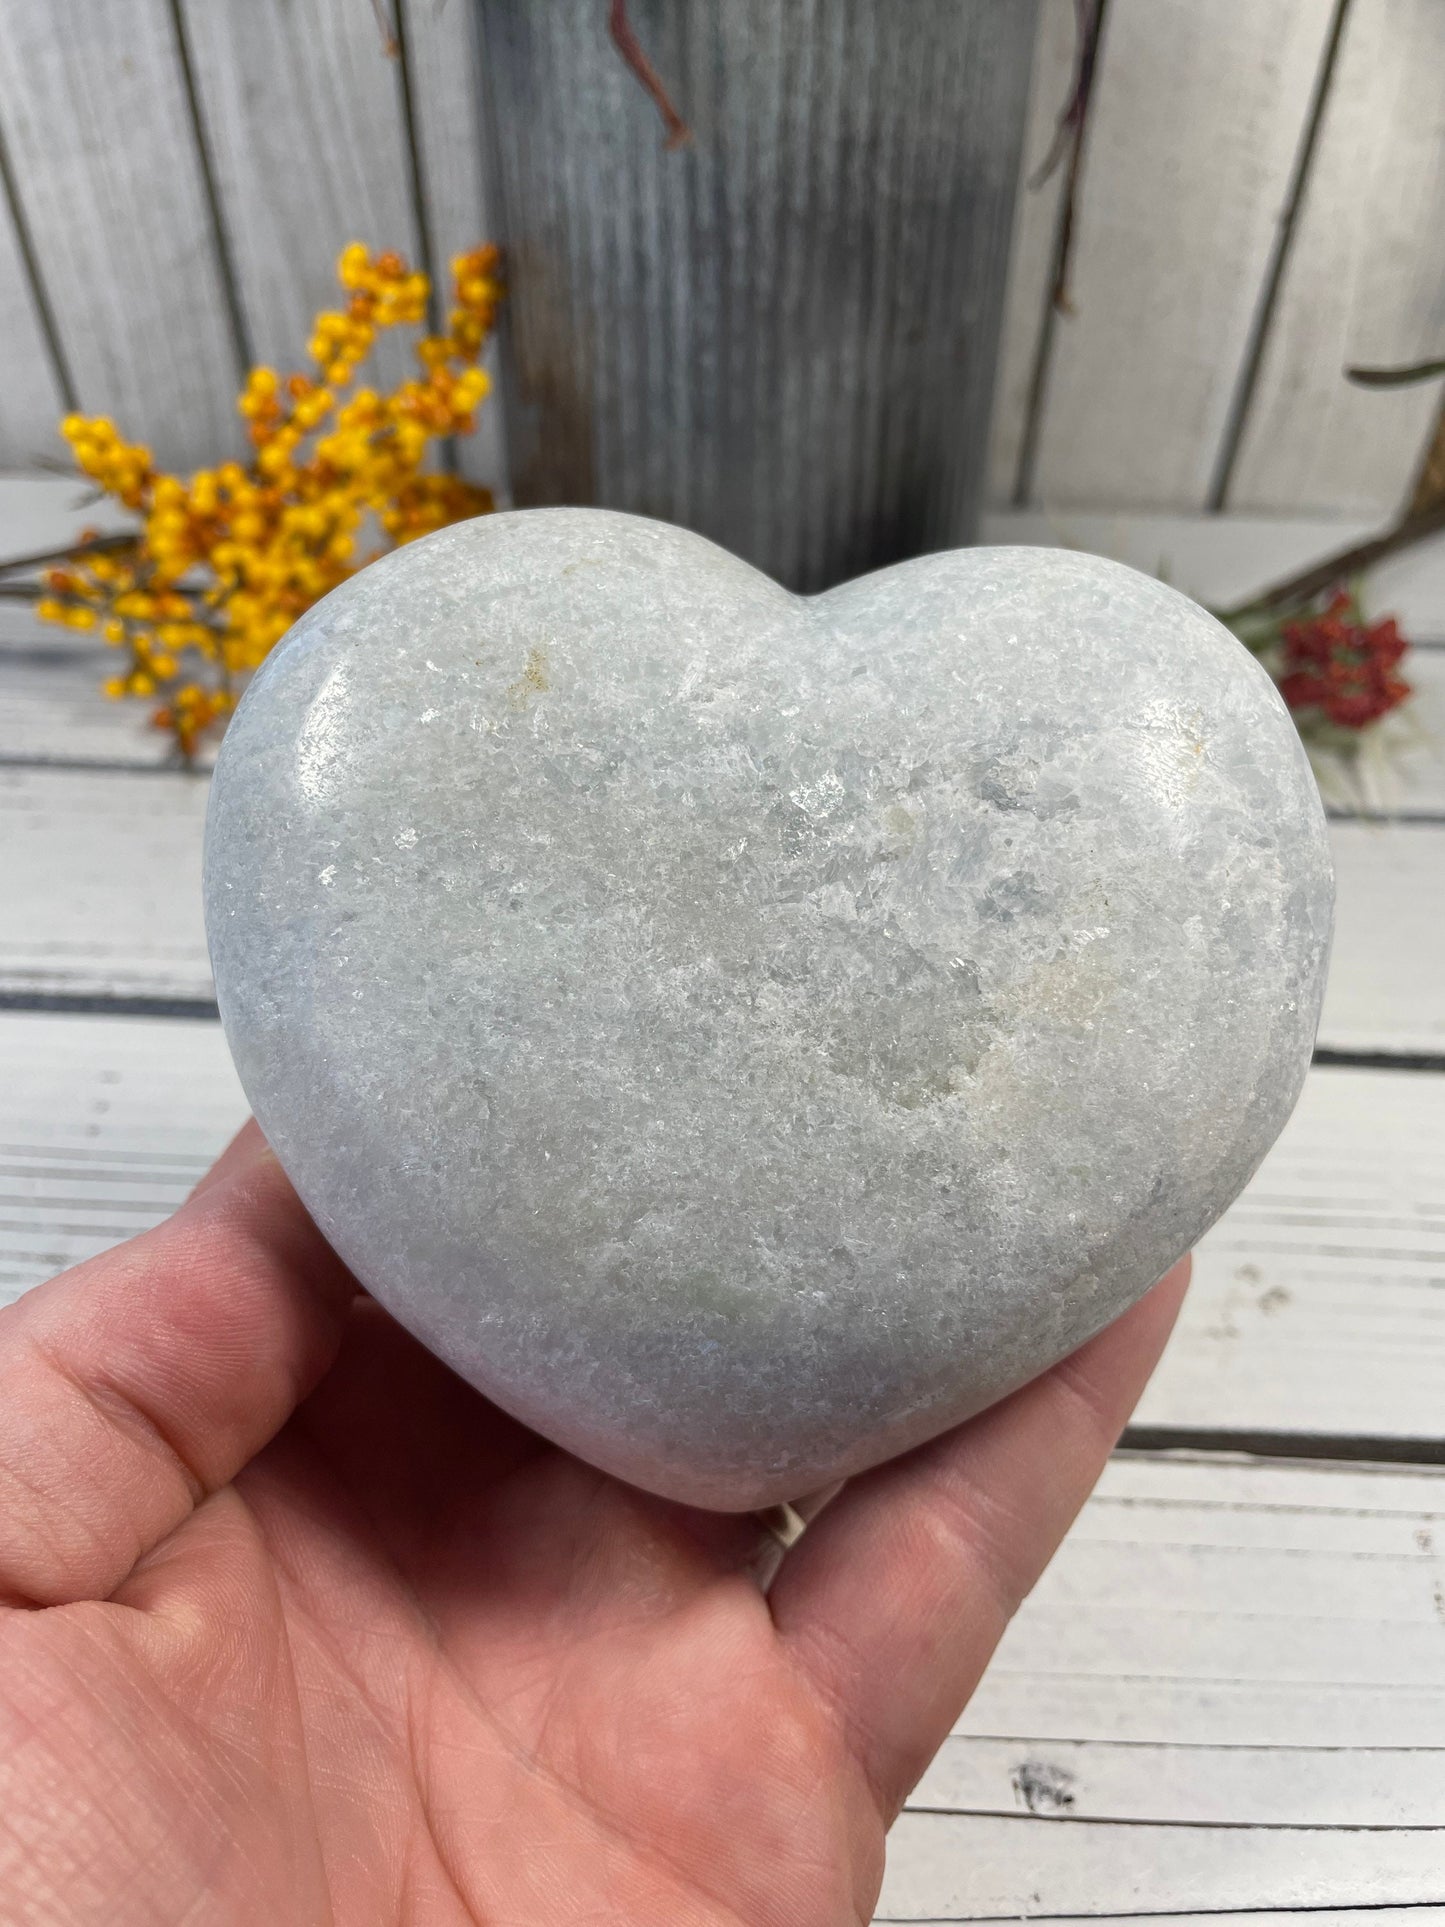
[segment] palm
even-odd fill
[[[953,1442],[858,1482],[789,1556],[770,1596],[757,1582],[767,1537],[755,1519],[702,1514],[636,1493],[550,1447],[475,1396],[339,1276],[272,1167],[262,1176],[263,1214],[282,1211],[282,1248],[228,1284],[284,1291],[300,1323],[278,1333],[275,1301],[240,1312],[282,1339],[278,1417],[321,1368],[318,1385],[253,1457],[226,1441],[264,1418],[236,1329],[197,1395],[160,1414],[156,1387],[87,1382],[84,1324],[62,1369],[52,1326],[66,1281],[21,1321],[22,1397],[1,1404],[0,1472],[49,1510],[38,1537],[0,1545],[0,1578],[15,1605],[0,1620],[0,1900],[56,1921],[508,1922],[833,1927],[869,1919],[881,1872],[884,1832],[1082,1489],[1013,1522],[985,1478],[991,1455],[1018,1477],[1018,1421],[995,1415],[973,1426],[975,1464],[961,1477]],[[121,1520],[108,1475],[56,1502],[49,1426],[17,1456],[14,1436],[44,1401],[35,1384],[80,1405],[81,1429],[115,1428],[133,1518]],[[1099,1428],[1098,1451],[1134,1385],[1125,1371],[1120,1396],[1105,1406],[1061,1379],[1041,1445],[1057,1451],[1059,1421]],[[185,1340],[221,1311],[191,1268],[162,1286]],[[190,1209],[256,1213],[257,1182],[244,1177]],[[15,1329],[0,1333],[0,1398],[15,1386]],[[1159,1317],[1133,1351],[1147,1358],[1163,1333]],[[168,1504],[181,1522],[155,1531]]]
[[[97,1801],[141,1771],[130,1712],[140,1702],[163,1713],[167,1768],[145,1791],[145,1832],[127,1890],[149,1887],[137,1921],[178,1917],[192,1868],[213,1867],[240,1920],[317,1921],[737,1921],[795,1927],[865,1918],[883,1831],[874,1817],[855,1873],[824,1724],[785,1664],[759,1587],[733,1569],[759,1538],[751,1522],[708,1522],[630,1493],[510,1425],[431,1361],[375,1306],[363,1307],[335,1369],[269,1449],[174,1537],[167,1559],[125,1586],[105,1615],[104,1655],[115,1684],[101,1689],[95,1673],[96,1610],[32,1619],[32,1630],[66,1669],[85,1667],[92,1681],[87,1729],[68,1768],[96,1781]],[[181,1882],[164,1845],[179,1818],[184,1827]]]

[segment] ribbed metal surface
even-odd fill
[[[632,0],[629,15],[693,134],[691,145],[668,153],[657,112],[607,36],[607,0],[479,0],[488,125],[511,285],[507,406],[514,493],[521,504],[594,502],[676,521],[704,532],[799,589],[815,589],[901,557],[970,539],[977,512],[1036,9],[1035,0]]]

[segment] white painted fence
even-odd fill
[[[1445,0],[1107,0],[1071,273],[1074,313],[1054,314],[1047,300],[1059,230],[1061,178],[1021,195],[993,437],[992,492],[998,503],[1388,515],[1409,490],[1440,404],[1439,384],[1380,393],[1347,384],[1344,367],[1445,354]],[[241,442],[231,399],[245,361],[298,362],[312,312],[334,300],[333,258],[352,237],[437,265],[488,230],[468,0],[0,0],[0,466],[26,468],[60,453],[54,426],[67,406],[107,412],[176,465],[213,459]],[[1070,82],[1073,0],[1043,0],[1025,169],[1037,165]],[[494,425],[466,455],[480,479],[506,480]],[[402,350],[391,344],[380,373],[398,372]]]

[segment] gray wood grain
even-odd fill
[[[413,105],[416,153],[438,299],[444,311],[450,298],[451,261],[460,253],[497,238],[482,149],[481,88],[472,0],[397,0],[403,9],[405,48]],[[495,389],[479,411],[475,434],[458,439],[456,453],[461,473],[501,495],[506,493],[508,472],[503,406],[497,388],[497,353],[494,345],[483,360]]]
[[[33,467],[39,458],[60,456],[65,450],[57,428],[66,403],[43,331],[40,309],[9,201],[9,171],[3,148],[3,131],[0,127],[0,369],[0,466]]]
[[[1172,1915],[1445,1903],[1440,1744],[1445,1722],[1445,1647],[1440,1620],[1445,1474],[1123,1457],[1113,1462],[1041,1584],[1014,1621],[969,1709],[892,1833],[879,1922]]]
[[[1036,178],[1053,145],[1058,117],[1070,94],[1077,49],[1076,0],[1040,0],[1039,21],[1033,53],[1028,112],[1009,257],[1004,314],[991,414],[987,494],[991,504],[1007,505],[1027,495],[1027,456],[1036,370],[1047,330],[1057,319],[1051,315],[1051,291],[1055,252],[1067,170],[1057,166],[1047,179]]]
[[[0,119],[12,174],[81,407],[114,415],[123,433],[150,444],[164,463],[187,464],[215,459],[242,445],[233,403],[239,370],[167,0],[116,0],[102,7],[86,0],[0,0]]]
[[[1052,505],[1085,501],[1144,508],[1204,507],[1331,18],[1333,0],[1258,0],[1246,9],[1199,4],[1197,0],[1111,0],[1091,109],[1070,286],[1074,312],[1058,319],[1052,331],[1031,498]]]
[[[1445,1337],[1436,1305],[1445,1250],[1441,1172],[1445,1167],[1445,1077],[1321,1069],[1311,1072],[1299,1112],[1253,1184],[1202,1244],[1182,1318],[1138,1416],[1150,1426],[1248,1435],[1273,1432],[1338,1442],[1337,1457],[1359,1436],[1409,1441],[1438,1434]],[[13,1202],[0,1216],[0,1301],[150,1225],[174,1207],[246,1112],[218,1025],[212,1021],[0,1012],[0,1188]],[[98,1163],[58,1170],[49,1145],[76,1142]],[[127,1169],[139,1188],[119,1186]]]
[[[870,1],[650,0],[631,9],[637,32],[693,129],[691,145],[666,152],[657,111],[606,36],[606,9],[583,0],[482,0],[483,48],[512,291],[515,388],[509,387],[508,429],[516,496],[523,502],[593,501],[697,527],[795,587],[811,588],[965,536],[975,524],[1035,15],[1032,0],[919,0],[887,10]]]
[[[1389,365],[1438,356],[1445,348],[1445,12],[1438,0],[1352,0],[1316,151],[1229,491],[1228,507],[1269,512],[1322,509],[1384,515],[1393,512],[1410,490],[1441,402],[1439,382],[1391,390],[1364,389],[1345,380],[1348,364]]]
[[[251,0],[242,5],[218,4],[218,0],[183,0],[182,12],[202,119],[241,307],[257,358],[285,369],[303,367],[313,314],[345,305],[334,275],[337,256],[348,242],[359,239],[373,249],[396,248],[415,265],[418,257],[396,57],[388,53],[376,15],[366,0]],[[410,332],[381,339],[364,373],[389,386],[415,370]]]

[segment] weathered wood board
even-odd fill
[[[1385,515],[1407,498],[1441,402],[1439,383],[1382,390],[1355,386],[1344,377],[1349,365],[1394,366],[1440,355],[1445,341],[1445,147],[1441,119],[1441,75],[1445,70],[1445,11],[1436,0],[1351,0],[1315,154],[1226,502],[1234,510],[1294,513],[1320,509]]]
[[[895,1832],[878,1918],[890,1922],[1168,1914],[1172,1917],[1327,1907],[1445,1906],[1445,1473],[1124,1456],[1115,1460],[1041,1585],[1015,1621],[960,1727],[923,1778]]]
[[[223,459],[244,444],[233,406],[240,363],[182,64],[167,0],[127,0],[99,7],[86,0],[0,0],[0,132],[17,203],[22,211],[79,407],[115,417],[124,434],[153,446],[164,461],[196,464]],[[12,464],[45,452],[20,446],[0,455]],[[8,355],[0,351],[0,368],[8,380]]]
[[[10,908],[0,934],[0,991],[198,998],[212,995],[200,908],[200,845],[205,806],[205,777],[144,769],[73,770],[0,766],[0,897]],[[1445,865],[1445,823],[1422,822],[1387,827],[1346,822],[1333,825],[1338,884],[1337,933],[1320,1039],[1324,1046],[1355,1051],[1445,1052],[1445,979],[1437,966],[1445,948],[1445,895],[1437,887]],[[1382,928],[1392,930],[1393,942],[1379,942]]]
[[[1138,1412],[1139,1423],[1164,1430],[1414,1442],[1439,1435],[1445,1366],[1445,1077],[1321,1068],[1311,1073],[1299,1110],[1251,1186],[1199,1248],[1195,1281],[1180,1327]],[[175,1206],[247,1113],[217,1024],[187,1020],[10,1011],[0,1014],[0,1297],[10,1295],[156,1221]]]
[[[1445,287],[1437,234],[1445,182],[1434,90],[1442,33],[1437,0],[1352,0],[1333,62],[1336,0],[1112,0],[1101,42],[1075,226],[1069,310],[1049,309],[1064,175],[1019,196],[990,457],[993,498],[1041,500],[1200,508],[1209,500],[1227,448],[1236,447],[1225,500],[1233,507],[1389,514],[1408,486],[1439,403],[1430,386],[1383,394],[1349,387],[1344,366],[1437,353]],[[0,463],[21,464],[51,451],[67,379],[83,407],[108,409],[172,461],[215,461],[238,437],[231,406],[240,352],[297,364],[314,308],[331,304],[331,264],[351,236],[417,253],[424,236],[435,267],[488,233],[486,164],[477,109],[484,89],[465,0],[263,0],[230,9],[192,0],[120,0],[100,10],[67,0],[43,9],[10,0],[0,6],[0,336],[9,391],[0,400]],[[1075,32],[1071,0],[1042,0],[1023,168],[1037,168],[1071,87]],[[499,409],[460,456],[469,474],[506,487]],[[406,355],[390,344],[378,362],[395,373]]]
[[[1445,1076],[1318,1067],[1310,1073],[1297,1111],[1249,1187],[1197,1249],[1194,1282],[1183,1321],[1136,1415],[1142,1425],[1252,1434],[1275,1431],[1317,1436],[1432,1439],[1445,1425]]]
[[[314,314],[346,305],[335,275],[336,258],[349,242],[358,240],[374,250],[395,249],[416,264],[419,254],[397,60],[372,7],[339,0],[247,0],[243,8],[183,0],[180,11],[248,345],[256,359],[286,369],[302,367]],[[406,333],[380,337],[364,371],[371,382],[392,386],[415,371]]]
[[[473,8],[459,0],[400,0],[419,174],[420,200],[426,221],[440,310],[445,312],[453,258],[481,243],[499,239],[488,197],[479,108],[482,78],[478,69]],[[508,470],[503,411],[498,395],[479,414],[477,432],[458,441],[456,453],[460,472],[506,498]],[[494,343],[483,362],[495,382],[498,377],[498,355]]]
[[[1346,366],[1408,362],[1440,353],[1445,305],[1445,257],[1436,243],[1445,204],[1445,144],[1440,141],[1438,75],[1445,51],[1445,16],[1433,0],[1305,0],[1110,0],[1100,45],[1075,216],[1067,308],[1050,312],[1049,297],[1060,222],[1063,171],[1019,198],[990,452],[993,500],[1183,510],[1211,507],[1221,485],[1225,507],[1274,513],[1392,514],[1408,491],[1440,407],[1439,383],[1385,392],[1350,385]],[[1070,0],[1045,0],[1036,49],[1024,170],[1037,168],[1071,87],[1073,24]]]
[[[165,772],[122,770],[82,771],[0,767],[0,901],[6,908],[0,931],[0,991],[98,996],[205,997],[212,995],[201,911],[201,841],[206,801],[206,779]]]
[[[159,1221],[179,1204],[248,1113],[218,1023],[100,1016],[0,1013],[0,1300]]]
[[[1106,17],[1077,212],[1070,313],[1054,318],[1030,500],[1205,507],[1276,235],[1332,14],[1331,0],[1263,0],[1233,12],[1225,33],[1219,8],[1188,0],[1112,0]]]

